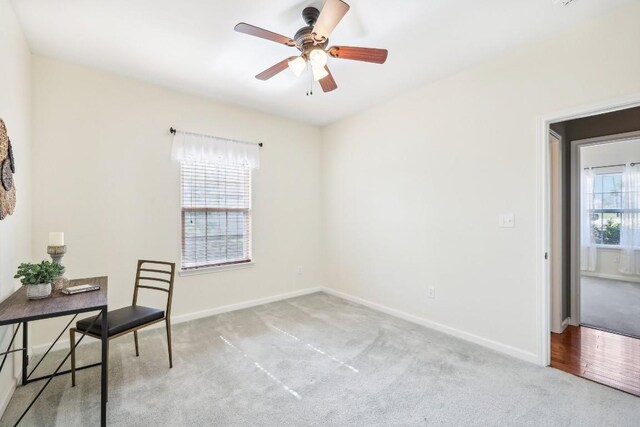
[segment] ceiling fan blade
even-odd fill
[[[314,26],[313,31],[317,40],[322,41],[326,40],[350,8],[348,4],[341,0],[326,0],[318,18]]]
[[[284,70],[288,67],[288,62],[296,58],[296,56],[292,56],[278,63],[267,69],[255,76],[258,79],[263,80],[267,80]]]
[[[337,85],[328,67],[326,65],[324,69],[328,72],[327,76],[319,80],[320,85],[323,91],[325,92],[329,92],[334,90],[337,89]]]
[[[244,23],[238,23],[234,28],[235,31],[257,37],[272,41],[289,46],[295,46],[295,41],[285,36],[248,24]]]
[[[335,46],[328,49],[328,52],[331,57],[345,59],[368,62],[382,64],[387,60],[388,51],[385,49],[365,48],[361,47]]]

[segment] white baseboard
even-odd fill
[[[571,318],[569,317],[567,318],[566,318],[561,322],[559,330],[553,330],[553,327],[551,331],[552,332],[557,334],[561,334],[566,330],[567,326],[571,325]]]
[[[3,400],[0,400],[0,418],[3,415],[15,391],[17,384],[16,378],[12,378],[9,386],[6,391],[5,395],[0,397]]]
[[[534,353],[529,352],[483,337],[445,325],[395,309],[329,288],[321,288],[324,292],[368,307],[407,321],[421,325],[444,333],[491,349],[525,361],[536,364],[540,363],[538,355]]]
[[[579,322],[573,317],[571,317],[566,320],[568,324],[568,325],[575,326],[580,326],[580,322]]]
[[[183,314],[171,317],[172,326],[173,325],[219,314],[243,309],[309,294],[322,291],[321,287],[314,287],[256,299],[229,305],[217,307],[192,313]],[[41,355],[49,348],[50,344],[43,344],[30,347],[29,355]],[[56,344],[51,351],[66,349],[68,350],[70,343],[69,339],[61,339]],[[89,338],[85,338],[80,342],[80,346],[95,342],[95,339]],[[148,330],[161,327],[164,327],[164,323],[160,322],[148,327]]]
[[[322,291],[322,288],[318,287],[308,288],[267,297],[260,298],[243,302],[214,308],[192,313],[184,314],[172,317],[172,322],[177,324],[215,315],[247,308],[296,297]]]
[[[609,274],[593,272],[584,272],[585,271],[581,272],[582,277],[583,276],[593,277],[606,279],[620,281],[631,282],[636,283],[640,283],[640,277],[633,275],[621,275]]]

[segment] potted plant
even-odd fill
[[[27,263],[21,263],[14,278],[19,278],[24,286],[26,286],[27,297],[31,299],[47,298],[51,293],[51,284],[55,278],[59,276],[64,268],[62,265],[48,261],[43,261],[39,264]]]

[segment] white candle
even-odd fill
[[[64,232],[49,232],[49,246],[64,246]]]

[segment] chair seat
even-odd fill
[[[141,306],[128,306],[108,312],[108,336],[112,336],[164,317],[164,310]],[[80,331],[86,331],[96,316],[88,318],[76,322],[76,329]],[[90,334],[101,335],[102,320],[100,317],[89,330]]]

